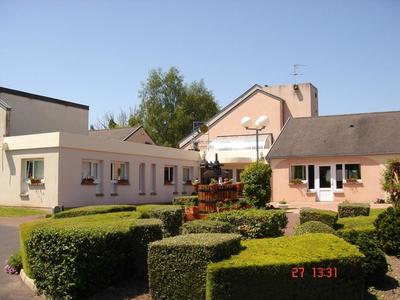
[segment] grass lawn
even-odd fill
[[[44,215],[48,212],[46,211],[37,209],[25,208],[4,207],[3,207],[0,207],[0,217],[20,217],[27,216],[40,215]]]

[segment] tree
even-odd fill
[[[400,210],[400,160],[389,160],[386,165],[385,172],[384,170],[383,177],[383,190],[387,192],[389,196],[389,200],[393,205],[395,208],[399,208]]]
[[[244,184],[243,193],[247,200],[254,204],[255,207],[260,208],[265,208],[266,203],[269,203],[271,198],[271,186],[270,181],[272,172],[271,168],[268,164],[255,162],[245,168],[241,175],[241,180]]]
[[[131,125],[130,123],[130,119],[133,118],[134,114],[135,114],[135,110],[130,107],[129,106],[128,110],[123,110],[122,107],[117,115],[116,114],[115,116],[113,112],[107,112],[99,119],[95,125],[91,125],[91,128],[98,129],[106,129],[123,128],[125,127],[137,125],[138,124]]]
[[[141,103],[137,111],[133,114],[129,120],[129,124],[134,124],[141,123],[148,132],[153,138],[157,144],[166,146],[177,147],[180,140],[192,131],[192,127],[193,121],[204,121],[208,119],[219,111],[219,107],[215,101],[212,92],[207,89],[203,81],[195,81],[189,84],[185,84],[183,76],[177,68],[173,67],[166,72],[164,72],[160,69],[150,71],[149,76],[145,84],[143,84],[139,96]]]

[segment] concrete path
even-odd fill
[[[20,217],[10,218],[0,217],[0,264],[1,268],[0,277],[0,300],[29,300],[31,299],[40,300],[45,298],[35,296],[34,293],[28,288],[27,288],[18,275],[11,275],[4,273],[3,268],[7,259],[11,253],[19,249],[19,225],[25,222],[38,218],[37,216],[33,217]]]

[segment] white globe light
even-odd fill
[[[243,127],[250,127],[251,123],[251,118],[246,116],[241,119],[241,123]]]
[[[261,116],[256,120],[255,124],[256,128],[260,128],[268,125],[269,121],[269,118],[267,116],[263,115],[264,116]]]

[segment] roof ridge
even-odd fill
[[[349,116],[368,115],[379,114],[398,113],[400,113],[400,109],[399,111],[391,111],[373,112],[354,113],[343,114],[329,115],[318,116],[310,117],[295,117],[292,119],[308,119],[327,118],[332,117]]]
[[[29,98],[31,98],[43,101],[57,104],[62,105],[69,106],[82,109],[89,110],[89,106],[74,102],[59,99],[47,96],[40,95],[27,92],[8,88],[0,86],[0,93],[6,93],[18,96]]]

